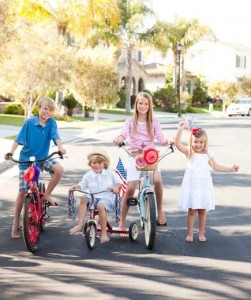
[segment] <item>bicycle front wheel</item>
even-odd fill
[[[40,222],[38,222],[38,213],[35,199],[30,196],[26,197],[24,202],[23,217],[23,238],[26,246],[29,251],[33,253],[37,251],[39,247],[40,239]]]
[[[144,227],[145,239],[146,247],[150,250],[154,248],[156,237],[156,212],[155,197],[153,193],[149,193],[149,194],[144,195],[145,214],[144,223]]]

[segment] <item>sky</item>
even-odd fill
[[[174,20],[175,15],[184,18],[188,20],[193,18],[198,19],[200,24],[208,26],[212,29],[215,34],[217,39],[223,42],[229,42],[243,45],[251,48],[251,10],[249,7],[251,4],[251,0],[150,0],[153,9],[157,14],[160,19],[169,22],[175,21]]]

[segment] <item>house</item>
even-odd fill
[[[186,54],[184,62],[185,70],[190,72],[199,76],[203,76],[208,83],[211,84],[215,82],[220,81],[236,82],[239,77],[247,76],[251,77],[251,49],[245,46],[231,43],[225,43],[218,41],[201,41],[190,48]]]

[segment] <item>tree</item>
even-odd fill
[[[192,105],[194,106],[198,106],[203,105],[206,101],[207,92],[208,88],[205,81],[202,80],[198,78],[197,79],[195,83],[195,88],[193,92],[192,101]]]
[[[143,42],[144,38],[144,29],[143,24],[146,17],[152,14],[152,10],[144,4],[145,0],[118,0],[118,4],[120,12],[121,17],[119,31],[120,38],[123,45],[126,49],[126,62],[127,70],[125,86],[126,88],[126,113],[131,111],[131,93],[132,71],[132,55],[136,45],[139,43],[139,37]]]
[[[95,114],[94,121],[97,122],[99,118],[99,109],[106,104],[115,104],[118,100],[117,91],[118,93],[118,79],[119,79],[115,57],[115,49],[110,47],[110,48],[103,46],[99,46],[94,48],[89,48],[76,50],[76,61],[74,67],[75,71],[72,75],[71,85],[69,88],[74,95],[75,98],[85,107],[91,107],[95,108]]]
[[[16,25],[15,27],[16,20],[15,11],[14,13],[13,8],[11,5],[13,1],[7,0],[0,0],[0,25],[1,23],[0,30],[0,63],[3,62],[3,58],[8,58],[9,54],[8,47],[9,43],[15,39],[16,37]]]
[[[2,80],[1,84],[1,90],[5,91],[6,94],[14,96],[16,100],[21,100],[25,105],[25,112],[26,118],[30,116],[34,107],[42,96],[48,93],[52,90],[64,86],[68,79],[69,75],[67,72],[68,57],[68,50],[64,47],[61,38],[50,40],[47,31],[42,31],[40,27],[36,27],[22,24],[24,25],[20,28],[19,35],[14,44],[10,49],[10,58],[5,60],[0,72]]]
[[[211,96],[220,96],[221,99],[223,99],[223,111],[225,110],[225,106],[227,103],[231,103],[237,93],[237,84],[232,82],[223,81],[219,81],[214,83],[209,87],[209,92]]]
[[[86,1],[78,0],[23,0],[20,6],[19,15],[33,23],[53,23],[57,26],[58,34],[66,38],[69,46],[71,39],[71,35],[83,35],[88,39],[92,40],[94,33],[102,28],[108,29],[117,26],[119,21],[119,12],[116,4],[116,0],[90,0]]]
[[[216,39],[212,31],[209,27],[199,25],[198,20],[194,19],[188,21],[182,18],[175,17],[174,22],[170,22],[158,21],[145,33],[144,39],[148,41],[153,43],[154,47],[160,51],[163,55],[163,56],[167,54],[168,50],[172,50],[173,56],[174,66],[178,67],[177,60],[178,62],[178,55],[177,44],[180,43],[182,44],[181,69],[181,86],[185,85],[184,84],[184,57],[189,48],[201,40],[205,38],[212,39]],[[177,69],[174,69],[174,85],[176,88],[177,80]]]
[[[251,77],[240,77],[237,82],[239,93],[249,97],[251,97]]]

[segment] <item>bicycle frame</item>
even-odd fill
[[[139,188],[138,194],[136,200],[135,198],[131,199],[127,199],[127,205],[133,205],[137,204],[139,209],[140,215],[140,220],[141,226],[144,230],[146,247],[152,250],[155,244],[156,234],[156,225],[158,217],[157,203],[155,191],[154,184],[151,184],[150,176],[149,171],[143,171],[143,185],[141,182],[142,179],[140,179]],[[168,150],[163,154],[161,156],[158,160],[159,161],[166,156],[174,151],[172,145],[169,146]],[[133,154],[127,150],[124,146],[124,142],[121,146],[129,155],[133,157]]]
[[[151,182],[149,171],[143,171],[143,176],[139,183],[139,185],[137,199],[139,203],[140,207],[140,213],[141,221],[144,221],[145,219],[145,201],[144,197],[145,195],[150,193],[154,195],[154,203],[156,210],[156,218],[158,218],[157,207],[157,205],[155,193],[154,186]],[[141,184],[141,180],[143,180],[143,184]]]

